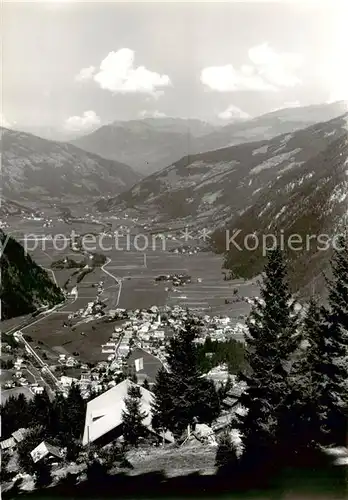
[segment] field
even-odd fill
[[[63,308],[61,311],[51,314],[47,317],[40,317],[40,319],[22,330],[25,335],[30,336],[33,340],[32,346],[41,351],[45,352],[52,364],[56,361],[58,354],[68,354],[77,353],[82,361],[96,362],[108,359],[106,354],[101,353],[101,344],[105,343],[110,337],[114,329],[114,323],[106,321],[104,318],[96,319],[92,321],[76,320],[72,327],[63,325],[67,322],[70,309]]]
[[[123,279],[119,307],[129,308],[146,307],[153,305],[180,305],[196,311],[212,315],[226,315],[236,319],[240,316],[248,313],[250,307],[243,302],[226,304],[224,299],[231,300],[234,296],[234,289],[237,288],[240,296],[256,296],[259,292],[259,288],[255,283],[238,280],[224,281],[222,270],[222,258],[212,253],[204,252],[191,255],[185,254],[176,254],[159,250],[146,252],[146,258],[142,252],[130,251],[114,251],[105,254],[112,260],[106,267],[108,271],[118,277]],[[171,284],[164,282],[155,282],[155,277],[161,274],[176,274],[189,274],[192,278],[191,283],[171,289]]]
[[[97,297],[97,285],[102,280],[104,289],[101,298],[106,304],[108,309],[123,308],[127,309],[148,308],[154,305],[183,306],[202,314],[230,316],[234,323],[241,320],[250,310],[250,306],[244,302],[225,303],[234,299],[236,288],[240,296],[256,296],[259,292],[256,282],[225,281],[222,269],[222,257],[206,251],[192,254],[184,253],[175,253],[168,251],[185,243],[179,239],[173,240],[166,237],[164,241],[148,232],[141,233],[142,229],[129,221],[108,219],[108,223],[112,223],[113,228],[124,236],[97,239],[97,246],[92,250],[106,256],[108,260],[104,266],[96,268],[85,276],[81,282],[77,284],[78,296],[58,311],[46,316],[41,316],[29,326],[23,329],[24,333],[31,336],[35,342],[43,342],[50,358],[56,357],[58,353],[69,353],[78,352],[82,361],[97,361],[108,357],[101,353],[101,344],[105,343],[111,335],[114,325],[102,319],[95,319],[89,323],[77,319],[73,328],[64,326],[70,314],[84,308]],[[30,253],[36,262],[48,270],[54,281],[62,287],[73,273],[75,269],[51,270],[52,261],[68,257],[80,260],[81,254],[72,251],[69,245],[58,246],[51,240],[37,241],[36,248]],[[94,234],[101,230],[102,225],[93,223],[77,223],[69,224],[60,222],[49,228],[42,228],[42,221],[23,220],[16,223],[17,233],[50,234],[62,234],[69,235],[72,230],[85,234],[89,231]],[[161,274],[181,274],[191,275],[191,283],[173,288],[171,282],[156,282],[155,277]],[[68,290],[76,285],[76,278],[72,277]],[[201,245],[201,240],[191,240],[190,245]],[[147,241],[146,249],[138,248]],[[18,319],[18,326],[24,320]],[[15,320],[11,325],[17,325]]]
[[[32,399],[33,393],[26,387],[17,387],[10,389],[3,389],[6,382],[13,380],[12,376],[14,372],[13,370],[1,370],[0,376],[1,398],[1,404],[4,404],[10,396],[17,396],[20,394],[24,394],[28,399]],[[26,373],[25,375],[28,380],[30,376]],[[30,380],[33,381],[35,380]]]

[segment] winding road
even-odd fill
[[[117,308],[119,304],[121,294],[122,290],[122,278],[119,278],[115,276],[107,270],[105,268],[111,261],[110,257],[109,259],[108,257],[106,263],[102,266],[101,267],[102,271],[113,279],[115,280],[119,287],[118,292],[117,298],[115,303],[115,307]]]
[[[60,387],[60,383],[48,366],[38,354],[26,340],[23,335],[24,331],[31,326],[46,319],[51,315],[58,312],[58,310],[66,306],[70,299],[66,299],[59,304],[55,306],[47,313],[41,313],[38,319],[34,319],[27,320],[20,325],[17,325],[6,332],[4,332],[7,336],[15,333],[18,338],[20,342],[24,344],[28,353],[35,359],[43,371],[48,374],[51,379],[55,387]],[[73,302],[77,301],[77,296],[75,296]],[[45,382],[42,378],[41,379]]]

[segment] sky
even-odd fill
[[[344,99],[348,99],[348,32],[346,26],[348,15],[348,2],[344,0],[318,0],[306,3],[286,1],[270,2],[177,2],[145,3],[47,1],[42,3],[5,1],[2,5],[3,52],[2,57],[2,125],[16,127],[51,127],[72,133],[90,130],[111,121],[135,119],[148,116],[172,116],[203,119],[212,122],[227,122],[234,119],[252,117],[283,107],[302,106]]]

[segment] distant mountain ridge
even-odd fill
[[[46,305],[50,307],[63,301],[64,296],[61,290],[50,279],[46,271],[36,264],[17,241],[6,235],[0,228],[0,239],[2,252],[1,259],[1,285],[0,289],[1,309],[1,318],[2,320],[34,312],[39,306]]]
[[[191,148],[190,144],[197,138],[206,133],[212,132],[216,128],[199,120],[192,120],[165,118],[148,118],[141,120],[134,120],[123,122],[115,122],[109,125],[105,125],[88,135],[81,137],[72,142],[75,146],[110,159],[124,162],[145,176],[164,168],[187,153]]]
[[[0,128],[0,144],[2,155],[2,195],[7,198],[22,201],[27,199],[60,198],[77,198],[96,197],[110,193],[116,193],[131,187],[134,183],[140,179],[140,175],[133,171],[128,165],[105,159],[77,148],[71,144],[50,141],[23,132]]]
[[[186,156],[165,169],[142,180],[131,189],[114,198],[101,200],[96,205],[101,210],[126,210],[133,209],[165,221],[179,220],[183,223],[212,227],[225,224],[229,220],[239,215],[256,201],[264,192],[268,192],[271,183],[285,175],[289,171],[300,171],[303,165],[322,151],[337,139],[347,135],[348,113],[341,117],[297,131],[291,134],[284,134],[269,140],[243,144],[194,155]]]
[[[185,156],[214,150],[244,143],[270,139],[284,133],[291,133],[314,124],[330,120],[344,113],[348,108],[347,102],[336,103],[278,110],[252,119],[235,120],[223,126],[216,126],[197,119],[167,118],[146,118],[139,120],[119,121],[109,125],[105,125],[89,134],[70,142],[81,148],[104,157],[126,163],[142,174],[148,175],[161,170]]]
[[[329,121],[342,115],[348,111],[348,101],[333,102],[335,103],[314,105],[302,107],[285,108],[261,115],[252,119],[229,124],[208,135],[197,139],[194,145],[194,152],[202,152],[245,143],[271,139],[282,134],[292,133],[315,124]]]
[[[206,135],[220,128],[208,122],[198,119],[190,118],[168,117],[149,117],[136,120],[120,121],[116,121],[111,125],[122,125],[126,127],[133,128],[133,126],[137,126],[140,128],[146,127],[170,133],[176,132],[185,134],[189,133],[194,137],[198,137]]]

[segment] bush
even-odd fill
[[[43,460],[42,460],[35,464],[35,476],[36,478],[35,483],[37,488],[48,486],[51,482],[52,481],[51,472],[50,466]]]
[[[81,451],[82,447],[82,445],[80,441],[73,439],[72,439],[70,443],[67,446],[67,450],[66,457],[67,461],[70,461],[75,462],[77,459]]]
[[[238,462],[237,454],[230,435],[228,431],[225,431],[219,440],[219,444],[217,450],[216,457],[215,466],[219,468],[221,472],[228,472],[237,466]]]
[[[1,368],[4,370],[9,370],[13,368],[14,367],[14,363],[12,359],[8,359],[10,360],[1,360]]]
[[[67,488],[75,487],[78,474],[73,474],[75,473],[68,472],[67,475],[60,480],[60,485],[64,485]]]
[[[1,459],[0,478],[1,484],[11,480],[11,478],[13,474],[9,472],[7,468],[10,460],[10,455],[7,451],[2,451],[1,454]]]
[[[111,444],[111,445],[102,449],[98,454],[100,459],[107,469],[108,471],[114,467],[129,467],[129,463],[126,459],[125,453],[125,449],[115,444]]]
[[[97,458],[94,458],[87,466],[87,479],[93,483],[97,483],[103,481],[107,475],[108,467]]]

